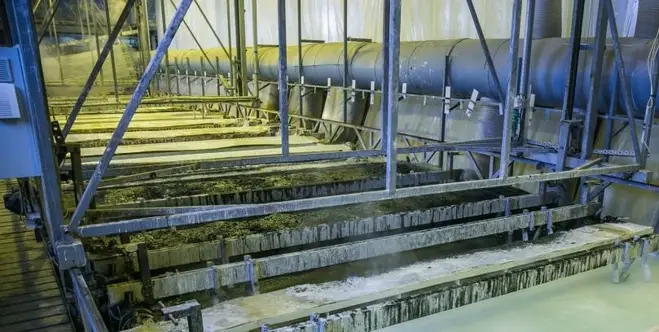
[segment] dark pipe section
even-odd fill
[[[473,89],[477,89],[481,96],[497,100],[498,94],[493,80],[487,68],[485,59],[478,40],[472,39],[401,42],[400,83],[407,83],[408,92],[417,94],[442,95],[442,84],[445,54],[451,57],[450,76],[453,97],[469,97]],[[568,80],[569,46],[567,39],[548,38],[533,41],[529,83],[536,98],[536,105],[548,107],[558,107],[562,105],[564,90]],[[305,84],[326,86],[329,78],[333,86],[341,86],[343,76],[342,43],[323,43],[303,46]],[[646,63],[651,44],[648,39],[624,38],[620,42],[627,69],[627,79],[632,90],[633,104],[637,116],[642,117],[650,94],[650,85]],[[348,44],[349,77],[356,80],[358,88],[369,89],[371,80],[380,88],[382,77],[382,44],[354,42]],[[592,53],[584,44],[577,76],[574,107],[584,109],[587,104]],[[492,55],[498,76],[502,82],[508,81],[509,72],[508,39],[488,39],[487,43]],[[610,44],[604,55],[601,95],[604,110],[608,104],[614,88],[614,54]],[[259,50],[260,77],[265,81],[277,82],[278,51],[276,47]],[[169,56],[183,64],[188,58],[193,70],[201,70],[201,52],[196,50],[171,51]],[[289,82],[298,82],[297,57],[297,47],[291,46],[288,51],[289,65],[288,70]],[[230,64],[220,48],[207,50],[210,58],[220,58],[220,73],[227,74]],[[252,52],[248,52],[248,62],[253,62]],[[251,78],[253,65],[248,65]]]

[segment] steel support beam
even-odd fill
[[[499,100],[503,102],[505,99],[505,95],[493,62],[493,60],[488,46],[474,5],[472,0],[466,0],[471,16],[473,22],[484,54],[490,74],[498,91],[499,95]],[[534,0],[531,0],[534,4]]]
[[[383,79],[381,85],[381,90],[382,92],[380,105],[381,121],[380,132],[381,146],[381,150],[385,153],[387,150],[387,145],[383,143],[387,141],[388,129],[389,128],[385,98],[384,94],[388,91],[389,80],[387,78],[388,73],[383,66],[383,73],[382,71]],[[383,3],[383,27],[382,58],[383,64],[389,63],[389,54],[388,50],[390,41],[388,37],[389,33],[390,19],[389,21],[390,13],[390,4],[388,0],[384,0]]]
[[[43,219],[47,233],[53,244],[61,241],[65,238],[61,228],[63,224],[63,214],[61,203],[59,174],[56,162],[56,157],[53,151],[53,139],[49,120],[48,107],[39,51],[38,40],[38,33],[34,24],[34,19],[30,2],[23,0],[7,0],[6,5],[9,30],[12,32],[12,44],[17,46],[24,64],[25,96],[25,102],[29,109],[28,116],[34,130],[39,165],[42,173],[40,180],[42,190],[41,196]]]
[[[135,14],[136,20],[138,24],[138,35],[140,55],[141,62],[140,63],[142,72],[146,67],[150,58],[151,44],[150,46],[151,38],[150,40],[148,9],[148,0],[138,0],[135,4]]]
[[[85,212],[88,208],[91,202],[103,176],[109,165],[138,107],[166,52],[172,41],[174,36],[191,4],[192,0],[181,0],[181,1],[164,35],[137,86],[134,93],[123,114],[102,157],[97,166],[82,196],[81,200],[71,218],[70,229],[75,230],[79,226]]]
[[[559,131],[558,144],[558,159],[556,165],[556,171],[562,171],[565,167],[565,161],[567,157],[569,147],[571,140],[571,132],[573,128],[572,123],[574,107],[575,91],[579,62],[584,9],[585,5],[585,0],[574,0],[573,9],[572,25],[570,37],[570,49],[569,53],[570,63],[568,71],[568,81],[565,87],[561,120]]]
[[[385,142],[386,150],[386,191],[391,194],[394,194],[396,190],[397,160],[397,153],[396,146],[398,127],[398,102],[399,82],[400,66],[399,62],[400,56],[400,37],[401,15],[401,0],[388,0],[389,4],[389,29],[385,37],[388,39],[386,62],[383,69],[386,73],[385,78],[388,82],[387,89],[383,93],[382,98],[386,112],[387,122],[387,134]],[[348,45],[346,41],[343,45]]]
[[[300,115],[304,116],[304,109],[303,94],[305,90],[303,86],[304,68],[302,46],[302,15],[301,11],[302,7],[302,0],[297,0],[297,26],[298,38],[297,42],[298,48],[297,52],[298,60],[298,77],[300,86],[298,88],[298,98],[299,104],[298,106]],[[303,122],[302,119],[299,119],[300,128]],[[259,63],[256,60],[255,63]],[[344,97],[345,100],[345,94]]]
[[[639,189],[651,191],[659,194],[659,186],[643,183],[638,182],[623,178],[611,176],[603,175],[593,176],[593,178],[599,179],[608,182],[628,186]],[[604,189],[608,187],[607,185]],[[592,196],[597,196],[596,194]]]
[[[239,65],[240,70],[237,74],[241,75],[237,78],[240,84],[236,86],[240,95],[245,96],[248,94],[248,72],[246,54],[245,19],[245,13],[244,0],[235,0],[234,2],[235,18],[234,18],[236,34],[236,60]]]
[[[349,79],[348,48],[348,21],[347,23],[348,15],[348,0],[343,0],[343,12],[342,10],[343,18],[343,73],[342,77],[343,97],[343,122],[347,124],[348,116],[348,92],[347,88],[349,83]]]
[[[182,226],[188,226],[214,222],[220,220],[230,220],[286,212],[300,211],[376,201],[411,197],[474,189],[482,189],[528,183],[563,180],[565,179],[622,172],[633,172],[639,169],[639,165],[624,165],[557,172],[516,176],[504,179],[500,178],[422,186],[398,189],[395,193],[391,194],[386,190],[360,193],[337,196],[331,196],[289,201],[219,209],[215,210],[130,220],[111,223],[89,225],[78,228],[77,233],[83,237],[102,236],[151,230]]]
[[[259,71],[258,40],[258,9],[257,0],[252,0],[252,22],[253,44],[252,49],[254,56],[255,62],[254,60],[253,69],[254,73],[252,78],[255,86],[254,96],[259,98],[260,86],[259,79],[260,75]]]
[[[116,63],[114,49],[112,43],[110,46],[110,51],[111,69],[113,80],[113,85],[115,100],[118,101],[119,99],[118,82],[116,68]],[[112,33],[111,26],[109,4],[109,0],[104,0],[105,11],[106,25],[108,36],[108,41],[109,41]],[[131,6],[132,9],[132,3]],[[134,0],[133,3],[134,5]]]
[[[81,318],[83,327],[84,327],[85,331],[102,332],[107,332],[108,330],[98,309],[95,302],[94,297],[90,291],[82,274],[78,269],[71,269],[69,272],[75,303]]]
[[[641,165],[645,167],[648,156],[654,118],[655,118],[656,99],[659,82],[658,78],[659,66],[659,57],[656,58],[655,63],[651,64],[653,67],[651,85],[651,91],[649,99],[646,106],[643,123],[643,131],[641,141]],[[656,57],[656,54],[652,55]]]
[[[112,51],[113,45],[120,33],[122,28],[132,9],[136,1],[137,0],[127,0],[125,6],[120,15],[114,27],[110,33],[109,38],[95,63],[89,76],[72,110],[62,131],[64,138],[68,136],[77,117],[90,92],[93,87],[97,77],[102,70],[103,65],[108,56]]]
[[[508,85],[505,98],[504,115],[504,121],[501,148],[500,168],[499,177],[503,179],[507,178],[512,140],[512,126],[514,101],[517,91],[518,53],[522,4],[522,0],[515,0],[513,7],[513,19],[511,29],[511,38],[509,42],[509,52],[510,70],[508,80]]]
[[[230,73],[230,78],[231,84],[236,90],[233,91],[234,95],[236,93],[238,88],[236,83],[237,81],[236,77],[238,70],[237,65],[233,56],[233,52],[232,47],[233,46],[232,39],[231,14],[231,0],[226,0],[226,9],[227,17],[226,15],[227,25],[227,36],[228,46],[229,60],[231,63],[230,70],[229,75]]]
[[[288,67],[287,60],[287,55],[286,2],[285,0],[278,0],[278,47],[279,53],[278,66],[279,98],[280,130],[282,154],[282,157],[287,158],[289,155],[289,134],[288,111],[288,78],[287,71]]]
[[[51,37],[56,46],[56,54],[59,72],[60,78],[61,83],[64,84],[64,73],[62,65],[61,52],[61,48],[60,41],[58,36],[57,25],[55,18],[53,17],[52,21],[51,22]],[[52,8],[53,4],[52,0],[49,0],[49,4]]]
[[[615,61],[619,76],[619,80],[625,105],[625,111],[627,116],[630,133],[635,154],[635,158],[637,163],[644,166],[643,160],[637,135],[636,126],[634,119],[631,91],[627,80],[626,71],[619,39],[618,31],[613,4],[612,4],[611,0],[604,0],[603,3],[607,8],[609,29],[611,36],[615,57]]]
[[[513,134],[517,135],[517,142],[523,144],[525,143],[525,134],[524,130],[526,115],[527,111],[532,111],[529,101],[529,96],[531,93],[529,84],[530,74],[530,67],[534,27],[535,15],[535,0],[527,0],[527,10],[525,23],[526,29],[524,39],[522,59],[520,79],[519,89],[520,89],[519,93],[523,102],[523,107],[519,110],[519,123],[517,124],[517,128],[513,128],[516,132]]]
[[[582,138],[581,155],[581,159],[585,161],[592,156],[594,145],[595,135],[595,131],[597,123],[597,116],[599,111],[600,87],[602,76],[603,59],[606,46],[607,24],[608,18],[605,6],[600,5],[598,9],[596,30],[595,34],[593,58],[591,65],[590,88],[588,96],[588,104],[586,109],[586,113]],[[586,179],[581,179],[581,184],[580,188],[581,194],[581,202],[588,202],[588,188],[586,184]]]
[[[165,81],[167,85],[166,91],[168,95],[171,95],[171,89],[170,64],[169,53],[167,49],[164,57],[165,65]],[[161,21],[163,32],[163,37],[164,39],[164,33],[168,32],[167,31],[166,18],[166,11],[165,0],[160,0]],[[159,41],[159,43],[161,42],[163,41]]]
[[[38,37],[38,44],[40,44],[43,39],[44,38],[49,26],[52,22],[60,6],[59,5],[61,1],[62,0],[56,0],[53,4],[49,9],[45,17],[37,35]]]

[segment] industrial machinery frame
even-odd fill
[[[497,101],[455,98],[448,95],[421,97],[442,100],[448,112],[463,103],[500,105],[504,118],[503,131],[499,139],[453,143],[446,143],[446,116],[442,116],[440,140],[398,132],[398,105],[400,100],[413,96],[400,81],[401,21],[401,0],[386,0],[383,18],[383,65],[381,91],[351,87],[348,66],[348,42],[353,39],[347,34],[347,1],[343,1],[343,79],[340,87],[343,97],[343,121],[324,120],[305,115],[302,99],[305,89],[322,89],[330,87],[305,84],[303,69],[302,43],[317,42],[302,38],[300,0],[297,14],[299,76],[297,82],[291,82],[287,74],[286,1],[278,0],[278,71],[279,111],[267,111],[251,103],[256,101],[261,84],[273,84],[264,80],[259,70],[259,61],[255,61],[252,69],[256,91],[249,91],[245,39],[244,0],[234,0],[237,55],[232,53],[232,41],[226,47],[204,14],[204,20],[231,62],[229,81],[218,73],[219,65],[208,56],[196,39],[203,56],[200,61],[216,71],[211,76],[204,72],[193,75],[186,69],[185,78],[195,77],[204,83],[210,78],[230,92],[231,96],[173,97],[168,49],[181,23],[194,35],[183,19],[193,2],[203,15],[198,0],[169,1],[175,10],[130,99],[121,101],[117,92],[117,78],[114,74],[115,103],[92,103],[92,106],[125,104],[125,110],[67,225],[63,224],[59,187],[47,120],[47,107],[37,45],[56,13],[59,0],[51,7],[39,30],[32,24],[16,33],[23,57],[32,65],[29,79],[32,90],[31,109],[37,122],[44,175],[42,179],[45,220],[53,248],[64,255],[73,249],[72,237],[106,236],[243,218],[281,212],[296,211],[480,188],[580,179],[580,203],[585,204],[597,198],[612,182],[659,192],[659,187],[647,183],[648,173],[645,169],[652,124],[655,114],[654,94],[644,112],[641,139],[637,135],[631,92],[611,0],[599,0],[595,37],[591,46],[593,54],[587,105],[580,120],[575,106],[576,84],[580,54],[583,50],[581,33],[586,0],[575,0],[569,43],[569,64],[562,108],[558,144],[532,141],[525,137],[525,123],[536,107],[529,86],[535,0],[528,0],[525,37],[520,42],[522,0],[514,0],[508,57],[509,69],[507,82],[500,81],[472,0],[466,0],[488,69],[495,82],[495,94],[489,97]],[[275,113],[280,123],[281,155],[225,162],[203,162],[201,167],[214,168],[233,165],[284,163],[356,157],[383,156],[386,161],[386,189],[379,191],[243,206],[220,206],[189,212],[81,226],[83,218],[134,115],[150,88],[152,97],[148,101],[158,105],[173,102],[211,104],[231,103],[244,111],[243,115]],[[495,157],[500,159],[499,170],[485,174],[478,168],[479,180],[421,186],[396,189],[398,155],[423,153],[425,163],[438,154],[441,167],[452,169],[452,152],[463,152],[473,159],[473,152],[489,155],[493,164]],[[289,148],[289,121],[296,118],[301,127],[305,121],[321,126],[336,126],[361,133],[368,132],[371,137],[368,144],[357,134],[362,150],[339,153],[311,154],[291,154]],[[112,47],[136,0],[129,0],[112,30],[107,20],[109,36],[75,104],[63,103],[57,106],[73,106],[63,132],[64,138],[69,134],[108,55],[112,57]],[[606,46],[607,26],[611,36],[618,79],[614,95],[620,94],[624,100],[625,117],[615,116],[613,101],[608,115],[599,114],[603,59]],[[381,94],[382,126],[378,129],[347,124],[347,109],[350,97],[357,93]],[[594,149],[595,126],[598,119],[606,121],[606,138],[614,137],[613,122],[620,121],[629,127],[633,152],[611,150],[611,140],[607,139],[605,149]],[[102,330],[79,271],[72,270],[70,278],[75,281],[76,298],[93,314],[83,320],[95,330]],[[512,176],[510,170],[514,162],[546,165],[555,172]],[[32,7],[19,0],[11,0],[10,13],[15,20],[33,21]],[[167,82],[166,97],[154,97],[153,79],[161,75]],[[299,114],[289,114],[289,89],[298,86]],[[579,157],[569,157],[569,147],[577,141],[576,128],[582,128]],[[619,165],[606,163],[609,155],[635,158],[631,164]],[[448,70],[451,58],[447,54],[442,87],[450,89]],[[254,58],[258,59],[258,30],[254,28]],[[257,0],[252,0],[252,24],[256,27]],[[588,178],[604,180],[603,184],[589,189]],[[83,268],[86,262],[81,259],[67,268]],[[653,82],[655,91],[658,66],[654,65]],[[163,28],[165,0],[161,4]],[[162,74],[159,65],[164,59],[165,65]],[[408,147],[397,147],[401,139]],[[135,179],[142,175],[137,174],[124,180]]]

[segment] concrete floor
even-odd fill
[[[617,331],[636,332],[655,331],[659,330],[659,259],[655,258],[649,263],[653,277],[646,283],[640,264],[636,261],[631,276],[625,282],[618,284],[611,283],[611,267],[605,267],[571,277],[493,299],[386,328],[379,332],[438,331],[465,332],[479,331],[500,332],[532,331],[537,332],[561,331],[566,332]]]

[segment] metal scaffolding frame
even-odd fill
[[[286,22],[284,1],[278,2],[279,28],[279,110],[277,115],[280,120],[280,128],[282,152],[281,157],[254,158],[250,160],[224,163],[227,165],[242,165],[275,162],[287,162],[306,161],[359,156],[384,156],[387,161],[387,191],[392,196],[395,192],[395,161],[399,153],[435,153],[441,151],[464,151],[469,155],[474,152],[496,153],[500,158],[500,171],[495,173],[504,181],[509,175],[511,153],[528,152],[548,153],[548,151],[537,151],[543,148],[532,145],[517,145],[519,137],[514,137],[523,132],[523,121],[513,122],[513,118],[523,116],[530,106],[527,86],[530,62],[532,26],[527,27],[520,69],[518,65],[519,34],[521,23],[521,0],[515,0],[509,57],[511,68],[509,75],[508,88],[504,98],[504,130],[500,147],[492,146],[491,142],[464,142],[464,144],[445,144],[441,141],[424,142],[424,146],[412,146],[408,138],[397,132],[397,116],[396,107],[401,96],[398,90],[400,86],[398,79],[398,59],[400,51],[400,4],[396,1],[387,1],[383,18],[385,23],[383,31],[384,65],[385,80],[382,89],[383,124],[379,139],[381,151],[373,150],[378,144],[365,144],[361,135],[357,135],[363,150],[344,153],[309,155],[289,155],[288,137],[290,120],[297,118],[301,124],[304,120],[316,122],[316,126],[335,126],[354,130],[358,132],[370,129],[357,126],[350,127],[347,123],[337,123],[288,113],[289,86],[297,84],[289,83],[287,74]],[[572,93],[577,70],[581,25],[583,18],[583,0],[575,1],[571,41],[572,47],[572,62],[562,115],[566,129],[570,129],[582,120],[573,120]],[[89,202],[105,171],[119,140],[125,131],[120,128],[128,126],[129,116],[125,115],[120,127],[116,132],[108,150],[91,179],[73,216],[69,231],[77,230]],[[489,50],[488,50],[475,8],[471,1],[467,1],[490,71],[498,82]],[[556,147],[557,152],[554,164],[546,163],[559,172],[565,169],[569,131],[565,131]],[[238,52],[244,54],[244,37],[240,36],[245,24],[238,18],[237,35],[238,45],[242,45]],[[580,157],[584,164],[593,155],[592,143],[588,144],[584,143],[585,151]],[[617,30],[612,32],[616,59],[621,62],[621,58]],[[642,168],[638,140],[634,138],[636,133],[631,130],[635,146],[635,155],[639,166],[636,170]],[[143,96],[139,86],[131,101],[129,110],[137,107],[137,103]],[[166,57],[167,52],[166,47],[159,47],[152,62],[154,72],[158,63],[153,61],[160,56]],[[631,129],[636,128],[631,117],[631,106],[627,102],[627,119]],[[593,119],[596,106],[593,101],[598,98],[592,98],[587,112]],[[584,137],[592,137],[592,119],[588,120]],[[345,81],[342,87],[344,95],[357,92],[357,89],[348,87]],[[298,85],[302,99],[302,88],[322,88],[305,84],[301,78]],[[174,15],[181,15],[183,24],[185,11],[173,4],[176,10]],[[236,70],[246,69],[241,59],[237,58]],[[526,20],[528,26],[533,22],[533,11],[529,11]],[[395,147],[400,137],[408,147],[402,148]],[[620,78],[624,77],[625,71],[624,65],[619,63]],[[601,31],[605,26],[600,23],[598,30],[599,41],[603,39]],[[229,98],[217,98],[216,103],[231,102]],[[623,81],[622,90],[628,97],[629,89]],[[235,8],[241,8],[245,5],[239,0],[234,3]],[[527,4],[530,8],[534,8],[534,0],[529,0]],[[298,47],[305,40],[298,34]],[[77,112],[68,119],[72,125]],[[603,13],[600,18],[600,22],[604,22],[607,17]],[[266,114],[268,110],[257,110],[257,114]],[[593,64],[594,68],[601,65],[601,59]],[[344,45],[347,45],[347,32],[344,32]],[[615,30],[615,22],[609,21],[611,28]],[[206,60],[213,68],[213,62],[206,56]],[[140,82],[148,81],[150,77],[143,77]],[[186,77],[189,83],[191,74],[186,72]],[[594,74],[593,83],[600,80]],[[597,51],[598,58],[602,57],[602,51]],[[596,87],[590,94],[594,96],[597,92]],[[345,109],[348,99],[344,98],[343,103]],[[201,78],[205,83],[206,77],[204,72]],[[344,58],[348,50],[344,46]],[[298,30],[300,18],[298,13]],[[513,160],[524,160],[518,157]],[[301,54],[297,55],[301,62]],[[446,98],[450,103],[452,98]],[[74,110],[80,110],[78,105]],[[623,178],[616,181],[628,180]],[[122,22],[117,22],[118,27]],[[97,63],[102,62],[102,57]]]
[[[527,88],[517,88],[528,83],[528,70],[531,45],[532,26],[527,31],[523,52],[521,68],[518,68],[518,58],[519,34],[521,22],[521,0],[515,0],[509,59],[511,67],[504,109],[504,130],[500,148],[491,146],[489,141],[485,147],[481,142],[469,142],[461,145],[437,143],[400,149],[396,148],[398,139],[396,107],[400,98],[398,76],[398,59],[400,51],[400,4],[396,1],[388,1],[384,13],[385,28],[383,34],[385,84],[382,91],[383,126],[380,137],[382,152],[366,149],[361,151],[335,154],[339,158],[353,156],[384,156],[387,161],[387,192],[391,195],[395,194],[395,163],[398,153],[432,153],[440,151],[454,151],[498,153],[501,160],[498,175],[502,180],[507,179],[509,173],[511,152],[530,151],[531,147],[518,145],[512,146],[516,141],[513,137],[513,131],[519,133],[522,129],[512,127],[517,125],[523,127],[521,121],[514,125],[512,117],[519,116],[527,107]],[[289,83],[287,73],[286,23],[285,2],[281,0],[278,4],[279,26],[279,112],[282,153],[281,157],[257,158],[247,161],[241,161],[233,164],[250,164],[274,162],[288,162],[316,160],[327,157],[327,154],[289,156],[288,132],[290,119],[295,118],[313,121],[314,119],[300,115],[293,115],[288,112]],[[562,117],[568,129],[572,127],[572,94],[577,68],[579,47],[581,38],[579,28],[583,19],[583,1],[576,1],[574,8],[574,27],[571,38],[573,47],[572,64],[570,68],[570,80],[566,89],[566,103],[563,108]],[[68,230],[73,231],[77,230],[88,204],[105,170],[118,143],[113,140],[82,196],[81,204],[77,207]],[[558,171],[564,170],[568,140],[561,139],[557,148],[556,161],[552,167]],[[488,65],[493,72],[491,57],[484,41],[477,14],[471,2],[467,1],[485,54],[488,59]],[[139,88],[133,96],[132,102],[142,98]],[[533,12],[529,12],[526,20],[527,24],[533,21]],[[185,16],[179,5],[176,9],[175,15]],[[337,199],[327,206],[342,204],[341,199]],[[344,94],[355,89],[343,85]],[[620,65],[619,70],[620,76],[624,78],[624,66]],[[619,46],[615,48],[617,59],[621,59]],[[612,33],[615,46],[617,42],[617,31]],[[582,158],[584,164],[591,155],[586,153]],[[121,137],[124,133],[118,129],[114,137]],[[300,81],[299,88],[311,87]],[[588,172],[598,172],[598,168],[589,168]],[[235,6],[239,8],[244,5],[237,0]],[[613,166],[601,168],[602,174],[607,173],[606,169]],[[297,44],[301,45],[302,37],[298,36]],[[319,124],[327,125],[328,121],[318,121]],[[623,93],[628,90],[623,82]],[[122,121],[122,127],[127,126],[127,121]],[[166,48],[159,47],[159,49],[166,53]],[[533,6],[534,1],[530,0],[528,5]],[[631,109],[628,109],[628,119],[631,115]],[[364,130],[354,126],[352,130]],[[634,166],[634,172],[642,167]],[[160,55],[157,51],[154,60]],[[593,104],[589,109],[592,115]],[[633,120],[629,127],[634,128]],[[410,145],[408,140],[403,137],[405,142]],[[348,100],[344,97],[344,106]],[[239,35],[237,39],[245,39]],[[242,64],[238,69],[246,67]],[[610,24],[614,29],[616,24]],[[588,130],[587,135],[593,134]],[[212,61],[205,59],[212,65]]]
[[[170,1],[175,13],[165,26],[165,0],[161,1],[164,34],[143,72],[130,99],[122,100],[117,93],[117,77],[113,74],[116,102],[84,103],[108,55],[112,55],[112,46],[136,0],[129,0],[94,63],[94,67],[76,103],[51,103],[50,107],[74,106],[62,133],[66,137],[83,107],[125,105],[125,110],[108,146],[85,188],[68,225],[63,225],[58,190],[45,189],[47,225],[55,247],[69,235],[84,237],[104,236],[207,223],[284,212],[296,211],[473,189],[488,188],[519,184],[580,179],[580,202],[585,204],[599,196],[612,183],[659,192],[658,187],[648,184],[644,171],[654,112],[654,101],[646,107],[641,140],[637,136],[631,96],[611,0],[600,0],[593,49],[588,105],[584,112],[574,109],[575,86],[582,43],[581,37],[585,0],[576,0],[573,8],[569,73],[565,93],[558,144],[532,141],[525,138],[525,120],[534,110],[529,82],[535,0],[527,0],[526,33],[520,41],[522,0],[514,0],[509,55],[510,70],[505,89],[497,74],[473,1],[466,1],[491,75],[497,87],[500,103],[480,100],[476,104],[502,106],[504,114],[504,129],[499,139],[451,143],[445,142],[447,119],[442,115],[440,139],[426,138],[399,132],[397,107],[402,98],[417,97],[439,99],[453,108],[470,99],[430,96],[416,96],[399,91],[402,83],[399,78],[401,0],[386,0],[383,16],[383,83],[380,91],[359,89],[349,85],[347,15],[346,0],[343,9],[343,82],[340,88],[343,96],[343,121],[324,120],[305,115],[303,105],[305,89],[329,89],[329,87],[304,84],[302,42],[309,42],[301,37],[301,0],[297,12],[299,82],[290,82],[287,74],[286,1],[278,0],[278,79],[276,83],[260,81],[257,60],[254,70],[255,91],[249,91],[246,60],[244,0],[233,0],[236,55],[233,51],[230,31],[227,49],[196,0]],[[382,156],[386,161],[386,189],[379,191],[243,206],[217,206],[181,213],[175,209],[168,215],[81,226],[82,221],[129,125],[140,104],[165,104],[173,102],[187,104],[232,104],[242,117],[274,115],[279,121],[282,155],[227,161],[208,161],[180,167],[214,168],[241,165],[300,162],[358,157]],[[218,73],[218,60],[208,56],[183,18],[194,2],[231,63],[228,80],[218,74],[192,73],[188,62],[184,77],[178,69],[174,75],[177,87],[182,76],[189,86],[197,79],[202,83],[202,96],[173,96],[168,49],[180,25],[184,24],[203,53],[205,62]],[[444,168],[444,153],[448,158],[446,168],[453,169],[453,153],[464,153],[476,164],[472,152],[489,155],[491,164],[499,157],[499,170],[486,174],[477,168],[479,180],[401,188],[396,187],[398,155],[411,154],[417,161],[429,162],[436,156]],[[347,152],[306,154],[291,154],[289,150],[289,130],[295,119],[303,129],[310,122],[314,131],[322,127],[329,133],[333,127],[354,131],[361,149]],[[625,117],[615,116],[615,99],[607,116],[600,114],[598,104],[607,29],[611,34],[618,76],[616,82],[624,102]],[[347,124],[347,108],[350,94],[382,93],[382,125],[379,129]],[[260,84],[278,84],[279,111],[262,109],[251,103],[258,100]],[[633,143],[633,151],[613,151],[610,144],[615,120],[625,123]],[[510,170],[515,162],[542,165],[555,172],[511,176]],[[45,31],[31,26],[26,33],[23,52],[31,52],[31,61],[38,63],[38,53],[30,49]],[[153,84],[153,77],[166,80],[166,97],[143,98]],[[606,121],[606,141],[604,149],[594,149],[595,131],[598,120]],[[292,85],[298,87],[300,114],[289,113],[289,89]],[[254,55],[258,60],[257,1],[252,0]],[[45,188],[56,188],[56,167],[50,167],[42,180]],[[76,296],[81,299],[87,297],[79,271],[71,272],[71,278],[78,281]],[[609,155],[635,158],[632,163],[624,165],[608,164]],[[210,80],[217,80],[218,97],[205,96],[205,84]],[[571,142],[581,137],[579,156],[569,156]],[[42,94],[40,76],[35,74],[33,84],[36,93]],[[588,178],[604,181],[601,185],[589,189]],[[44,22],[51,22],[57,7],[53,6]],[[140,178],[143,173],[123,178],[124,181]],[[220,96],[220,86],[224,87],[229,96]],[[450,83],[445,76],[443,86],[450,89]],[[32,11],[29,5],[15,12]],[[445,65],[450,66],[451,55],[447,54]],[[166,64],[163,72],[158,68],[163,60]],[[231,1],[227,0],[228,19]]]

